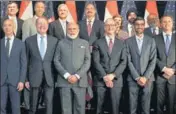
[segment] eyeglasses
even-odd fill
[[[106,27],[115,27],[117,25],[113,24],[105,24]]]

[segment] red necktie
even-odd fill
[[[92,29],[91,25],[91,21],[88,21],[87,27],[88,33],[89,37],[90,36]]]
[[[110,39],[109,46],[109,53],[111,53],[113,48],[113,44],[114,46],[112,39]]]

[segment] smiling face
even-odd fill
[[[93,4],[88,4],[86,7],[85,11],[86,13],[86,17],[91,18],[95,17],[96,12],[95,8]]]
[[[39,17],[36,22],[36,27],[39,34],[44,35],[47,33],[48,27],[48,23],[47,19],[43,17]]]
[[[35,5],[35,10],[34,8],[35,12],[35,15],[38,17],[44,16],[43,15],[45,11],[45,4],[42,2],[37,2]]]
[[[18,11],[18,6],[15,2],[11,2],[13,3],[8,4],[7,9],[7,14],[10,16],[16,16],[16,15]]]
[[[105,21],[105,26],[104,24],[105,28],[104,27],[105,30],[105,34],[109,36],[111,36],[115,34],[116,28],[115,21],[112,19],[110,18]]]
[[[172,32],[173,26],[173,19],[172,18],[168,16],[165,16],[161,18],[161,26],[164,32]]]
[[[145,20],[136,20],[134,23],[134,29],[135,27],[136,34],[143,34],[145,27]]]
[[[62,4],[58,6],[58,14],[60,19],[66,19],[68,15],[68,9],[66,5],[64,4]]]

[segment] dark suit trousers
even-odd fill
[[[97,109],[96,114],[103,114],[103,105],[106,98],[105,97],[106,93],[108,89],[110,90],[110,94],[112,107],[112,114],[119,114],[119,108],[121,95],[122,91],[122,87],[118,87],[108,88],[104,86],[101,86],[96,88],[97,96]]]
[[[53,87],[49,87],[46,82],[44,78],[41,85],[41,86],[44,91],[45,96],[44,96],[46,107],[46,114],[52,114],[53,110],[53,89],[54,91]],[[40,87],[31,87],[30,90],[30,107],[29,114],[35,114],[39,103],[39,95],[40,95],[39,93],[41,89]]]
[[[163,109],[164,109],[165,101],[167,101],[167,114],[176,114],[176,84],[169,84],[168,82],[164,82],[166,83],[158,84],[156,85],[157,89],[157,114],[164,114]],[[174,106],[175,104],[175,108]]]
[[[86,88],[76,87],[68,88],[70,87],[61,87],[60,90],[61,106],[62,110],[62,114],[85,114],[85,102]]]
[[[153,82],[148,82],[148,84],[144,87],[139,86],[138,84],[133,82],[129,82],[129,98],[130,110],[130,114],[137,114],[137,110],[142,114],[150,114],[150,103],[151,99],[150,101],[151,97],[152,87]],[[138,110],[137,109],[138,106],[140,106],[139,109],[140,110]]]
[[[4,84],[4,85],[0,87],[1,91],[1,95],[0,93],[1,97],[1,114],[6,114],[6,108],[7,104],[8,96],[9,95],[11,103],[12,113],[13,114],[20,114],[20,93],[17,89],[17,87],[7,84]]]

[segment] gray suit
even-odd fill
[[[162,33],[158,35],[157,35],[155,39],[156,43],[157,51],[157,56],[156,73],[156,78],[157,96],[157,114],[163,114],[163,110],[165,98],[168,98],[168,114],[175,114],[174,111],[174,101],[176,105],[176,75],[175,75],[168,80],[165,78],[164,78],[162,70],[165,66],[168,67],[175,69],[176,69],[176,47],[175,42],[176,42],[175,38],[175,33],[172,34],[171,42],[169,51],[169,55],[167,56],[165,52],[165,44],[163,35]],[[168,97],[166,97],[166,95],[168,92]],[[176,109],[175,110],[176,112]]]
[[[27,56],[28,64],[28,72],[27,77],[29,81],[31,89],[30,90],[31,97],[30,108],[30,113],[28,114],[35,114],[37,106],[38,95],[39,91],[39,87],[40,87],[44,88],[45,92],[46,110],[46,114],[52,114],[53,91],[54,81],[53,77],[54,78],[53,74],[54,66],[53,61],[55,50],[57,43],[57,39],[51,36],[47,35],[47,49],[43,61],[40,55],[39,49],[37,43],[37,34],[26,39],[25,43],[26,43]]]
[[[24,83],[26,76],[27,66],[26,53],[25,46],[23,42],[16,38],[14,38],[10,55],[10,57],[8,57],[5,49],[5,38],[4,38],[0,40],[1,48],[1,55],[0,64],[1,72],[0,79],[1,99],[1,114],[6,114],[6,107],[8,95],[9,93],[11,103],[12,113],[13,114],[20,114],[20,94],[18,90],[17,89],[17,85],[19,82],[23,82]]]
[[[22,37],[22,41],[23,41],[27,40],[25,39],[36,34],[37,32],[36,27],[35,23],[36,25],[36,18],[34,17],[32,18],[30,18],[24,21],[22,28],[22,34],[23,32]]]
[[[87,41],[77,38],[73,40],[72,39],[67,37],[59,42],[57,47],[54,59],[55,66],[59,74],[58,75],[57,84],[56,86],[60,87],[60,93],[62,110],[62,114],[73,114],[72,111],[72,106],[75,114],[85,114],[85,99],[86,87],[88,87],[87,76],[87,72],[90,66],[90,58],[89,45]],[[77,74],[81,77],[80,78],[78,82],[74,84],[70,84],[64,76],[65,73],[69,72],[71,75]],[[72,96],[73,98],[75,100],[72,100]]]
[[[142,102],[141,106],[142,108],[141,112],[144,114],[149,114],[150,110],[150,98],[152,81],[154,81],[154,77],[153,72],[155,68],[156,62],[156,47],[154,39],[145,35],[144,36],[143,41],[141,55],[139,52],[138,46],[136,41],[136,37],[134,36],[126,40],[127,49],[128,63],[129,70],[129,74],[127,79],[129,87],[130,103],[130,114],[136,114],[137,108],[137,104],[139,104],[135,101],[138,101],[138,97],[139,93],[142,93],[142,97],[141,102]],[[141,87],[137,84],[136,79],[141,76],[145,76],[149,81],[146,83],[148,83],[145,87]]]

